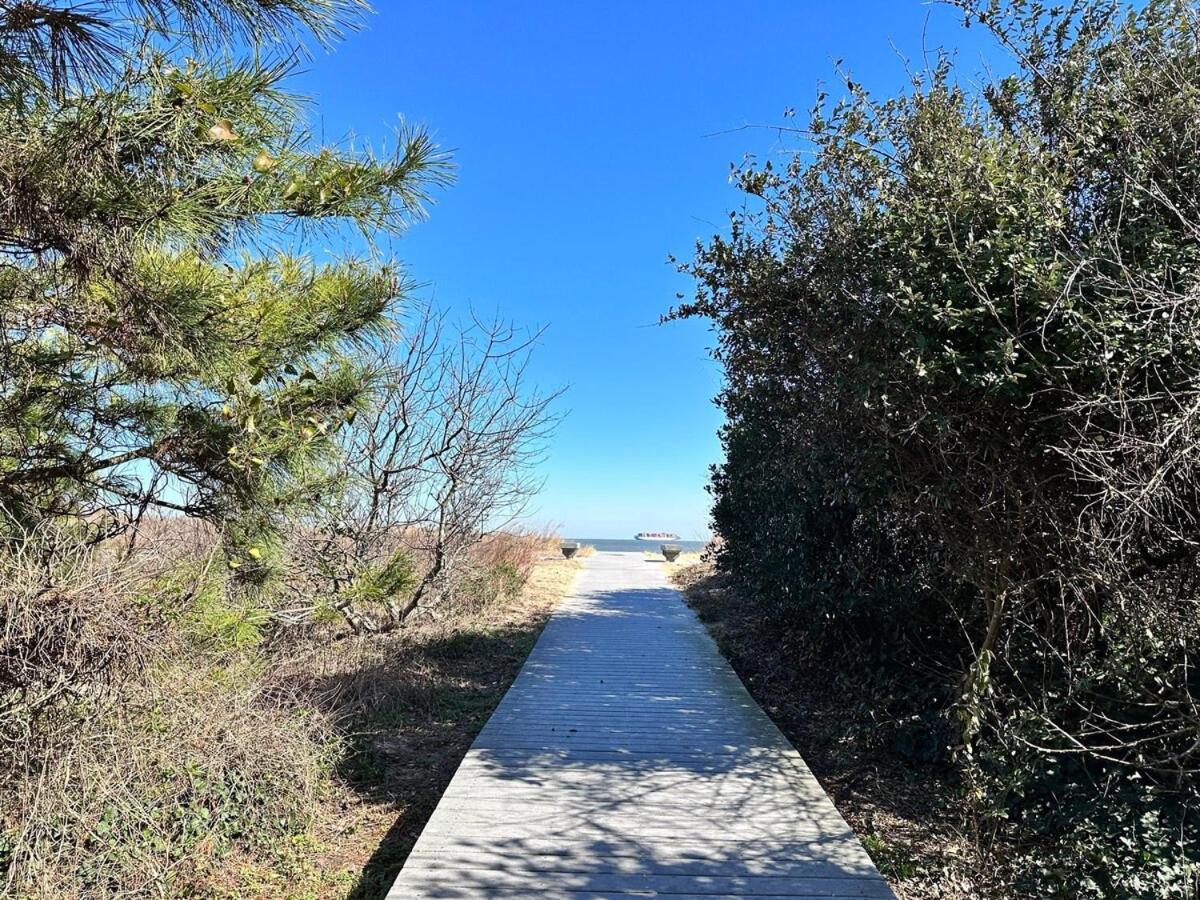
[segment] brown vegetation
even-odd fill
[[[9,890],[20,896],[381,896],[466,748],[521,665],[550,610],[567,588],[579,564],[559,558],[546,535],[493,534],[479,544],[472,568],[443,600],[389,635],[354,635],[335,614],[299,627],[284,625],[254,606],[236,607],[221,586],[224,568],[213,564],[212,533],[180,524],[153,528],[135,544],[73,554],[47,569],[45,558],[9,565],[1,597],[6,615],[0,663],[12,684],[0,702],[0,751],[8,778],[0,789],[0,857]]]
[[[546,536],[506,534],[539,484],[533,470],[557,417],[549,393],[529,383],[525,371],[538,332],[473,318],[460,326],[417,301],[405,267],[382,252],[385,241],[425,214],[434,191],[452,182],[452,163],[421,128],[400,127],[386,152],[318,141],[287,85],[297,50],[310,38],[327,45],[368,10],[359,0],[156,0],[130,3],[0,3],[1,228],[0,409],[0,890],[24,896],[330,896],[355,891],[362,862],[381,836],[347,811],[362,805],[384,819],[420,800],[389,771],[450,765],[520,662],[553,596],[525,594]],[[348,227],[359,230],[372,250],[359,256],[335,245]],[[333,240],[325,261],[310,259],[316,236]],[[419,737],[429,728],[445,734],[426,748]],[[359,894],[383,884],[365,877]]]

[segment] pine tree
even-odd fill
[[[349,223],[364,232],[395,231],[422,213],[431,189],[449,180],[449,163],[423,130],[401,130],[394,152],[381,156],[315,144],[284,85],[292,65],[266,60],[259,43],[301,29],[328,40],[360,6],[336,0],[145,0],[74,7],[35,3],[0,3],[0,454],[0,506],[8,531],[67,516],[98,538],[149,509],[209,518],[223,529],[233,564],[246,574],[265,571],[272,532],[281,517],[320,488],[334,433],[363,403],[371,388],[369,368],[356,358],[356,345],[385,331],[408,283],[397,264],[353,257],[320,263],[299,252],[315,230],[335,235]],[[205,48],[248,39],[254,56],[240,61]],[[115,66],[110,60],[114,40],[131,49]]]

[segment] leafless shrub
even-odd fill
[[[301,565],[291,578],[318,597],[328,598],[355,631],[379,631],[398,626],[418,607],[443,597],[479,542],[512,526],[540,485],[533,471],[557,417],[551,408],[559,392],[542,393],[528,384],[529,354],[540,333],[526,334],[503,322],[474,319],[465,327],[449,327],[443,315],[424,307],[408,320],[399,347],[380,347],[376,353],[376,401],[345,430],[338,490],[292,530],[293,558]],[[371,601],[383,606],[382,616],[369,611]]]

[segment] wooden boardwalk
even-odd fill
[[[667,582],[662,564],[632,553],[602,553],[588,559],[571,596],[555,613],[518,677],[464,759],[393,886],[388,898],[599,898],[645,896],[684,898],[891,898],[891,891],[794,749],[749,696],[696,617]]]

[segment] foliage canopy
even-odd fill
[[[4,263],[0,276],[0,498],[9,526],[24,527],[50,517],[75,516],[101,538],[147,507],[185,512],[221,523],[247,573],[255,568],[281,516],[321,487],[322,460],[335,450],[334,432],[366,402],[371,377],[354,348],[389,331],[393,312],[410,287],[399,265],[385,260],[347,258],[318,261],[288,249],[314,233],[352,225],[367,235],[399,229],[422,213],[431,189],[450,180],[449,162],[422,129],[401,128],[394,149],[383,156],[316,143],[303,124],[300,104],[283,86],[292,64],[205,54],[183,60],[187,50],[238,35],[259,39],[304,27],[328,36],[359,4],[334,2],[178,2],[35,10],[35,4],[10,4],[0,11],[0,39],[10,88],[0,95],[0,230]],[[140,29],[140,46],[116,71],[87,50],[114,30]],[[144,25],[115,17],[130,5],[148,18]]]
[[[848,671],[868,660],[911,691],[911,701],[963,767],[978,820],[1063,849],[1030,852],[1027,875],[1045,888],[1079,890],[1073,872],[1093,871],[1085,895],[1188,896],[1197,862],[1200,729],[1197,681],[1200,464],[1200,35],[1194,3],[1156,0],[1135,11],[1115,2],[962,2],[965,20],[988,28],[1011,53],[1013,71],[976,92],[963,86],[948,55],[915,77],[907,94],[879,101],[848,78],[843,100],[819,99],[806,129],[784,128],[805,143],[784,167],[750,161],[734,174],[754,203],[688,265],[700,288],[674,315],[712,319],[725,372],[725,462],[713,471],[714,521],[725,542],[722,563],[748,581],[768,612],[827,654],[840,647]]]

